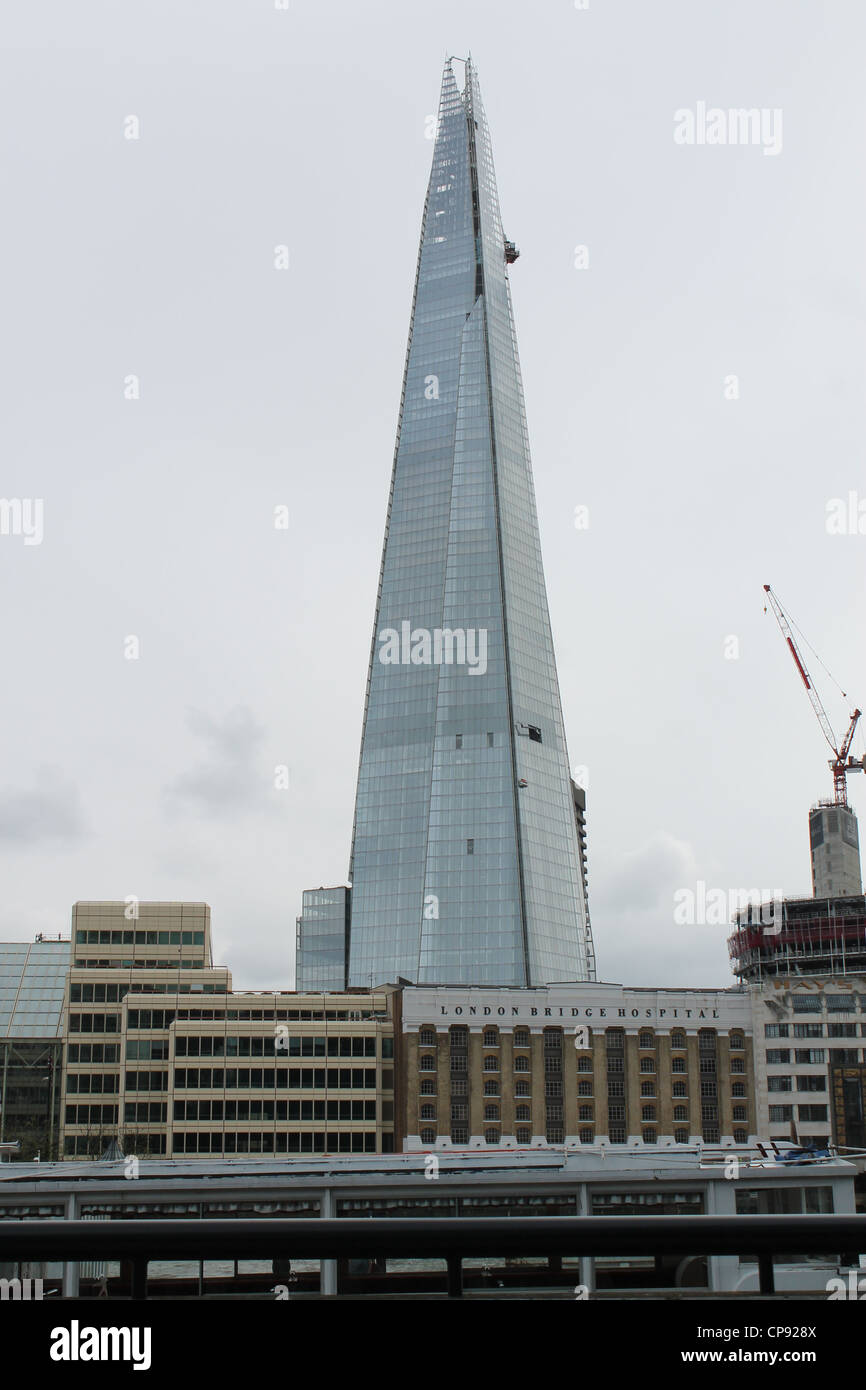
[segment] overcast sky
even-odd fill
[[[85,898],[204,899],[211,905],[216,960],[233,968],[236,987],[289,987],[301,889],[346,880],[364,691],[422,206],[433,147],[426,136],[446,53],[474,55],[491,128],[505,229],[522,253],[511,273],[547,581],[571,760],[588,768],[590,900],[600,978],[635,985],[727,985],[726,927],[674,924],[674,892],[696,886],[809,893],[808,806],[832,790],[825,743],[761,590],[770,581],[851,700],[814,670],[838,734],[852,702],[866,703],[864,534],[827,534],[828,501],[864,500],[866,13],[858,0],[679,0],[424,3],[243,0],[47,0],[6,11],[3,81],[3,497],[44,501],[42,544],[0,534],[4,658],[0,686],[0,940],[68,932],[72,901]],[[781,147],[675,143],[675,112],[706,107],[781,110]],[[866,777],[851,778],[852,805],[866,811]],[[275,247],[286,245],[289,269],[275,269]],[[274,768],[286,765],[288,789],[274,787]]]

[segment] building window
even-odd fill
[[[769,1119],[771,1123],[781,1123],[790,1121],[793,1116],[793,1107],[790,1105],[769,1105]]]
[[[562,1144],[564,1141],[564,1132],[561,1126],[548,1126],[546,1133],[546,1139],[548,1144]]]
[[[640,1090],[641,1096],[647,1098],[655,1098],[655,1084],[652,1080],[647,1082],[642,1082]]]
[[[487,747],[494,747],[494,732],[487,732]]]
[[[436,1047],[436,1037],[435,1030],[426,1028],[419,1031],[419,1045],[422,1047]]]
[[[419,1069],[422,1071],[434,1071],[436,1068],[436,1060],[433,1055],[425,1054],[419,1058]]]
[[[530,740],[540,743],[542,742],[542,736],[540,728],[536,726],[528,725],[528,735]]]
[[[516,1140],[519,1145],[530,1145],[531,1141],[531,1131],[527,1128],[518,1128],[516,1134]]]
[[[499,1096],[499,1083],[495,1080],[487,1080],[484,1083],[483,1095],[488,1096]]]
[[[675,1143],[682,1144],[687,1144],[689,1137],[688,1130],[684,1128],[676,1128],[674,1134]]]
[[[514,1072],[529,1072],[530,1068],[530,1063],[528,1058],[524,1057],[516,1057],[514,1060]]]
[[[466,843],[466,851],[467,855],[474,855],[474,851],[475,843],[474,838],[467,838]]]
[[[650,1057],[640,1058],[640,1073],[650,1073],[655,1072],[655,1059]]]
[[[744,1059],[740,1058],[731,1058],[730,1063],[730,1069],[732,1073],[744,1073],[746,1068]]]
[[[527,1105],[516,1105],[515,1112],[515,1117],[517,1121],[529,1121],[531,1118],[530,1107]]]
[[[425,1095],[436,1095],[436,1085],[435,1080],[426,1078],[420,1082],[420,1094]]]
[[[685,1049],[686,1045],[686,1036],[684,1032],[678,1031],[674,1031],[671,1035],[671,1047],[674,1049]]]
[[[483,1068],[484,1072],[498,1072],[499,1068],[499,1062],[497,1057],[493,1056],[485,1056],[483,1064]]]
[[[657,1134],[655,1128],[643,1129],[643,1143],[653,1145],[657,1143]]]
[[[625,1119],[625,1105],[614,1104],[608,1106],[608,1117],[610,1122],[623,1122]]]
[[[515,1097],[528,1097],[530,1094],[530,1082],[523,1080],[519,1080],[515,1082]]]
[[[585,1104],[578,1107],[578,1119],[581,1121],[593,1121],[593,1106]]]
[[[719,1143],[719,1130],[717,1126],[705,1126],[702,1135],[704,1143],[708,1143],[715,1144]]]
[[[616,1079],[609,1079],[607,1088],[609,1097],[624,1097],[624,1082]]]
[[[496,1104],[489,1104],[484,1106],[484,1119],[489,1122],[498,1121],[500,1117],[499,1114],[499,1106]]]
[[[585,1097],[591,1097],[593,1094],[593,1081],[583,1080],[585,1081],[579,1081],[577,1089],[578,1096]]]
[[[644,1106],[642,1109],[642,1121],[647,1122],[654,1122],[656,1118],[656,1113],[655,1106]]]
[[[678,1105],[673,1108],[673,1117],[675,1121],[688,1121],[688,1109],[686,1106]]]
[[[452,1123],[467,1120],[468,1118],[468,1105],[463,1102],[452,1102],[451,1107],[451,1117]]]
[[[765,1024],[764,1029],[764,1034],[765,1038],[777,1038],[789,1036],[789,1024]]]
[[[455,1145],[466,1145],[468,1142],[468,1129],[461,1126],[459,1127],[452,1127],[451,1136],[451,1142]]]
[[[430,1104],[423,1104],[420,1108],[420,1120],[435,1120],[436,1116],[436,1110],[434,1105]]]
[[[513,1046],[516,1048],[528,1048],[530,1045],[530,1036],[528,1031],[522,1030],[516,1030],[513,1035]]]
[[[639,1033],[639,1049],[652,1049],[655,1045],[655,1041],[653,1033],[648,1031],[644,1031]]]
[[[583,1056],[578,1058],[577,1065],[578,1072],[593,1072],[593,1063],[590,1057]]]
[[[499,1045],[499,1038],[496,1029],[485,1029],[483,1036],[483,1046],[486,1048],[497,1048]]]
[[[677,1098],[686,1097],[687,1095],[687,1084],[682,1081],[673,1082],[672,1089],[672,1095]]]
[[[809,1092],[825,1092],[827,1088],[825,1076],[813,1075],[797,1075],[797,1090]]]
[[[435,1131],[431,1128],[422,1128],[420,1136],[422,1144],[434,1144],[436,1139]]]
[[[770,1076],[768,1079],[768,1091],[776,1093],[783,1092],[788,1092],[792,1090],[792,1077],[789,1075],[781,1075],[777,1076]]]
[[[735,1143],[740,1144],[747,1144],[747,1132],[743,1129],[735,1129],[733,1135]]]
[[[671,1065],[672,1072],[677,1073],[685,1073],[687,1069],[686,1060],[682,1058],[673,1058]]]
[[[457,1097],[464,1097],[468,1095],[468,1081],[466,1077],[456,1077],[452,1076],[450,1080],[450,1091],[452,1098]]]
[[[563,1084],[561,1080],[551,1079],[545,1080],[545,1097],[561,1097],[563,1094]]]
[[[790,1061],[790,1049],[767,1049],[766,1054],[766,1060],[768,1065],[775,1065],[788,1064]]]
[[[735,1105],[733,1108],[732,1116],[734,1121],[747,1121],[747,1110],[745,1106]]]
[[[827,1105],[798,1105],[798,1117],[801,1121],[805,1120],[814,1122],[819,1121],[827,1122]]]
[[[732,1096],[736,1098],[745,1098],[746,1094],[746,1090],[745,1083],[741,1082],[733,1082],[731,1088]]]
[[[624,1144],[626,1140],[625,1128],[618,1125],[612,1125],[609,1129],[609,1139],[612,1144]]]
[[[741,1034],[731,1034],[729,1040],[729,1048],[732,1050],[743,1050],[745,1045],[744,1038]]]

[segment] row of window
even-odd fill
[[[797,1023],[792,1025],[786,1023],[764,1024],[764,1038],[820,1038],[827,1037],[832,1038],[866,1036],[866,1024],[861,1024],[859,1033],[858,1026],[854,1021],[844,1023]]]
[[[685,1050],[687,1046],[687,1034],[675,1031],[668,1035],[642,1031],[638,1036],[639,1049],[654,1049],[660,1037],[669,1036],[671,1048]],[[483,1031],[482,1044],[484,1048],[499,1048],[501,1035],[496,1028],[488,1028]],[[420,1047],[435,1047],[437,1042],[437,1031],[431,1028],[421,1028],[418,1037]],[[531,1044],[530,1031],[517,1029],[511,1035],[513,1048],[529,1048]],[[463,1029],[450,1031],[451,1047],[465,1050],[467,1045],[467,1034]],[[622,1050],[621,1040],[625,1035],[613,1030],[605,1033],[609,1050]],[[730,1050],[742,1050],[745,1046],[744,1035],[732,1033],[728,1038]],[[555,1046],[555,1040],[561,1041],[563,1035],[561,1030],[548,1030],[543,1034],[546,1046]]]
[[[134,929],[114,930],[76,929],[75,938],[76,944],[89,944],[122,945],[127,944],[203,946],[205,935],[203,931],[169,931],[138,928]]]
[[[830,1064],[850,1064],[859,1062],[859,1050],[847,1048],[813,1048],[811,1049],[794,1049],[794,1062],[800,1064],[824,1064],[829,1058]],[[789,1064],[791,1060],[791,1049],[767,1049],[766,1058],[768,1065]]]
[[[468,1119],[468,1105],[462,1102],[451,1104],[451,1122]],[[419,1115],[420,1121],[435,1121],[437,1117],[436,1107],[431,1104],[421,1104]],[[515,1108],[514,1118],[516,1123],[532,1119],[529,1105],[518,1104]],[[589,1122],[594,1121],[594,1109],[592,1105],[579,1105],[578,1110],[578,1121]],[[609,1121],[625,1121],[625,1106],[613,1105],[608,1108]],[[641,1108],[641,1118],[643,1122],[654,1122],[657,1118],[656,1106],[648,1105]],[[484,1105],[484,1121],[498,1121],[500,1117],[498,1105]],[[678,1105],[673,1108],[673,1118],[675,1122],[689,1121],[688,1106]],[[746,1106],[734,1105],[732,1111],[733,1121],[745,1122],[748,1118]],[[551,1118],[552,1107],[547,1107],[547,1118]],[[561,1116],[562,1106],[556,1108]],[[706,1107],[708,1116],[712,1108]],[[715,1110],[710,1117],[715,1118]]]
[[[452,1096],[469,1094],[468,1078],[452,1076],[450,1080],[450,1092]],[[437,1094],[437,1080],[431,1077],[423,1077],[420,1082],[419,1091],[422,1096],[432,1096]],[[609,1077],[607,1084],[608,1094],[619,1097],[625,1095],[625,1082]],[[532,1094],[530,1081],[517,1079],[514,1084],[514,1097],[528,1097]],[[563,1083],[555,1079],[547,1078],[545,1082],[545,1095],[564,1095]],[[594,1082],[584,1079],[577,1084],[577,1097],[592,1097],[594,1093]],[[689,1085],[684,1081],[674,1081],[671,1085],[671,1095],[676,1098],[687,1098]],[[640,1091],[641,1098],[656,1098],[656,1085],[654,1081],[641,1082]],[[731,1084],[731,1096],[737,1099],[746,1097],[746,1083],[734,1080]],[[486,1079],[483,1084],[483,1095],[499,1095],[499,1081]],[[703,1080],[701,1084],[701,1094],[715,1094],[716,1081]]]
[[[278,1033],[273,1037],[234,1035],[176,1036],[175,1041],[175,1056],[180,1057],[267,1057],[275,1053],[284,1053],[291,1057],[376,1057],[376,1037],[342,1037],[322,1038],[291,1036]],[[393,1038],[383,1038],[383,1057],[393,1057]],[[130,1013],[130,1027],[150,1027],[148,1023],[133,1023]]]
[[[302,1120],[377,1121],[377,1102],[370,1100],[322,1100],[290,1101],[246,1100],[231,1101],[215,1100],[180,1100],[173,1103],[173,1120],[190,1121],[221,1120],[233,1121],[250,1120]]]
[[[822,1121],[827,1121],[827,1105],[798,1105],[797,1110],[799,1120]],[[790,1105],[770,1105],[769,1110],[769,1118],[771,1122],[786,1122],[793,1119],[794,1106]]]
[[[768,1077],[768,1091],[772,1093],[781,1092],[789,1092],[793,1090],[809,1092],[825,1092],[827,1088],[826,1075],[798,1075],[794,1077],[786,1075]]]
[[[79,1063],[108,1064],[117,1063],[119,1059],[119,1044],[81,1044],[75,1043],[67,1045],[67,1062],[72,1063]]]
[[[73,962],[75,969],[102,970],[116,969],[131,970],[169,970],[177,972],[179,964],[178,958],[172,959],[142,958],[136,960],[131,958],[119,959],[97,958],[88,959],[76,957]],[[183,958],[181,963],[184,971],[205,969],[205,962],[199,957]],[[225,983],[221,984],[205,984],[196,987],[196,992],[226,993]],[[163,993],[169,992],[169,987],[165,986],[158,992]],[[175,993],[177,988],[172,981],[170,992]],[[181,984],[179,992],[191,992],[188,986],[186,991]]]
[[[209,1153],[213,1154],[254,1153],[377,1153],[375,1132],[312,1132],[224,1133],[219,1131],[210,1133],[192,1132],[173,1134],[171,1150],[175,1153]],[[385,1133],[383,1137],[383,1152],[393,1152],[393,1135]]]
[[[469,1130],[463,1126],[456,1126],[451,1130],[451,1142],[455,1145],[467,1145],[469,1141]],[[611,1127],[608,1137],[610,1144],[624,1144],[628,1142],[625,1127]],[[548,1144],[564,1144],[564,1131],[557,1127],[549,1127],[544,1135]],[[520,1127],[514,1131],[517,1145],[528,1146],[532,1143],[532,1129]],[[503,1137],[498,1128],[488,1127],[484,1132],[485,1142],[490,1145],[500,1144]],[[702,1133],[704,1143],[718,1143],[721,1137],[717,1127],[706,1127]],[[433,1145],[436,1141],[436,1131],[426,1126],[419,1131],[422,1144]],[[677,1128],[674,1132],[674,1143],[687,1145],[691,1138],[686,1128]],[[658,1142],[657,1131],[652,1127],[642,1131],[642,1143],[654,1145]],[[592,1129],[580,1129],[578,1136],[580,1144],[593,1144],[596,1138]],[[746,1144],[748,1140],[747,1130],[738,1128],[732,1132],[735,1144]]]
[[[461,1053],[450,1057],[450,1069],[452,1073],[468,1073],[468,1058]],[[437,1059],[435,1054],[420,1054],[418,1064],[420,1072],[437,1071]],[[556,1074],[562,1071],[562,1059],[557,1056],[544,1056],[544,1072]],[[530,1058],[518,1056],[513,1059],[513,1072],[526,1074],[532,1070]],[[624,1073],[624,1059],[616,1056],[607,1058],[607,1073]],[[746,1064],[743,1058],[733,1057],[728,1061],[731,1074],[742,1075],[746,1074]],[[657,1074],[655,1058],[641,1058],[639,1071],[641,1075]],[[500,1066],[497,1056],[484,1056],[482,1068],[483,1072],[500,1072]],[[699,1072],[706,1074],[715,1074],[717,1070],[715,1059],[701,1058],[699,1062]],[[686,1074],[688,1070],[687,1060],[683,1058],[672,1058],[670,1070],[675,1074]],[[590,1064],[583,1066],[578,1065],[578,1071],[592,1071],[591,1059],[577,1059]]]

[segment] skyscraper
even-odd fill
[[[548,612],[507,269],[519,253],[503,235],[489,139],[476,72],[468,59],[461,92],[449,59],[445,67],[418,263],[366,696],[351,861],[350,986],[389,981],[517,986],[594,977],[577,825]]]

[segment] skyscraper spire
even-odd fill
[[[577,826],[548,613],[507,269],[518,253],[503,235],[486,120],[474,65],[467,57],[462,93],[448,58],[443,75],[431,174],[425,205],[366,696],[353,840],[349,984],[404,978],[427,983],[522,985],[591,978],[592,968]]]

